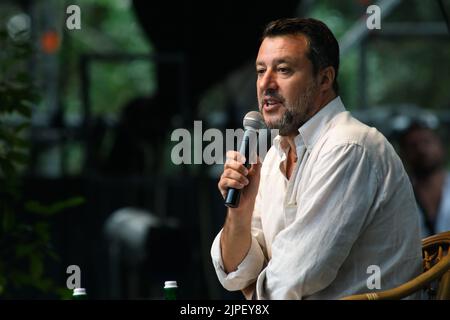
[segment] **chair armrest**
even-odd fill
[[[352,295],[340,299],[342,300],[395,300],[404,298],[421,289],[434,280],[442,276],[446,272],[450,270],[450,253],[444,257],[430,269],[413,279],[395,288],[383,291],[362,294]]]

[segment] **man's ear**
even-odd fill
[[[334,67],[330,66],[328,66],[320,71],[320,87],[321,91],[326,91],[330,89],[332,89],[334,80],[336,75]]]

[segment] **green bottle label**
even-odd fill
[[[164,290],[165,296],[165,300],[176,300],[177,298],[177,288],[175,287],[171,288],[165,288]]]
[[[75,300],[86,300],[88,299],[86,291],[84,288],[75,288],[73,292],[72,299]]]
[[[88,298],[86,294],[83,294],[79,295],[73,295],[73,300],[87,300]]]

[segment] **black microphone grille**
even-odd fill
[[[256,130],[262,129],[266,127],[265,124],[263,117],[260,112],[256,111],[249,111],[245,116],[243,120],[243,124],[244,128],[248,128],[248,127],[253,129]]]

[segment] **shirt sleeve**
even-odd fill
[[[256,294],[258,299],[301,299],[318,292],[330,285],[335,278],[340,267],[345,260],[359,235],[375,201],[377,190],[377,174],[371,163],[369,156],[362,146],[350,143],[336,146],[320,157],[314,165],[308,185],[297,198],[296,217],[293,223],[279,233],[275,238],[272,244],[272,257],[267,266],[261,273],[257,281]]]
[[[260,194],[259,191],[255,203],[255,209],[252,218],[252,239],[251,246],[246,256],[238,266],[236,270],[227,274],[224,269],[221,251],[220,239],[223,229],[218,233],[213,242],[211,249],[211,254],[212,260],[218,279],[224,288],[230,291],[242,290],[255,281],[263,268],[267,262],[267,257],[264,236],[262,231],[259,207],[260,207]]]

